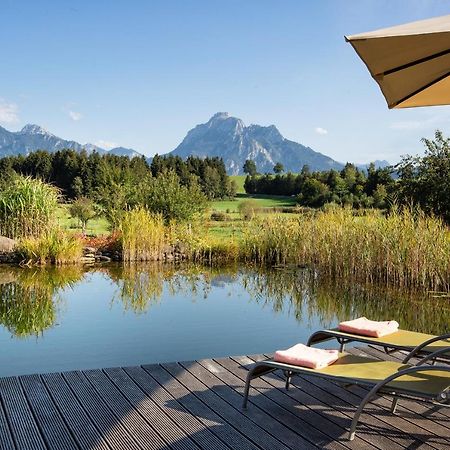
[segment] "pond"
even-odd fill
[[[275,268],[270,270],[248,267],[211,268],[200,266],[148,265],[131,266],[110,265],[87,270],[76,267],[37,269],[0,267],[0,376],[141,364],[271,352],[306,340],[313,331],[325,327],[335,326],[339,321],[363,315],[378,320],[397,319],[403,327],[431,333],[445,332],[450,321],[450,305],[448,297],[439,299],[423,293],[407,293],[342,281],[335,283],[320,279],[316,274],[297,268]]]

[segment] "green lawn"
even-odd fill
[[[218,211],[228,211],[232,213],[238,212],[238,205],[245,200],[252,199],[256,201],[259,207],[264,208],[287,208],[294,207],[296,203],[295,197],[274,196],[264,195],[256,195],[238,194],[235,200],[214,201],[210,203],[210,209]]]
[[[231,175],[233,176],[229,176],[230,180],[235,181],[237,188],[236,192],[239,194],[245,194],[244,184],[246,177],[246,175]]]
[[[71,218],[69,211],[69,205],[61,204],[56,212],[56,217],[61,227],[67,229],[76,233],[81,233],[81,228],[77,219]],[[86,233],[89,235],[101,235],[109,233],[109,224],[107,220],[103,217],[99,217],[89,221],[87,226]]]

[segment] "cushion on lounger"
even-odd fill
[[[348,321],[341,322],[339,325],[339,330],[341,331],[367,336],[376,337],[380,337],[388,335],[394,333],[398,331],[399,326],[398,322],[394,321],[374,321],[370,320],[365,317],[361,317],[356,319]]]
[[[276,351],[273,359],[278,362],[294,365],[315,369],[318,369],[326,367],[335,362],[339,356],[339,352],[336,350],[327,350],[309,347],[302,344],[297,344],[292,347],[285,350]]]

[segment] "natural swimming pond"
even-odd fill
[[[314,331],[323,327],[335,326],[339,321],[363,315],[378,320],[397,319],[403,327],[431,333],[445,332],[450,322],[450,304],[448,298],[438,299],[425,294],[405,293],[352,283],[331,283],[306,270],[295,268],[277,268],[269,270],[247,267],[210,268],[201,266],[146,265],[130,266],[111,265],[87,270],[76,267],[29,269],[0,267],[0,376],[151,363],[270,352],[305,340]]]

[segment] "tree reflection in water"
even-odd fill
[[[334,282],[320,278],[316,273],[293,267],[265,270],[253,267],[227,267],[213,268],[195,265],[184,265],[143,264],[137,265],[110,265],[90,270],[104,273],[117,287],[112,302],[121,304],[125,310],[137,314],[145,312],[160,301],[163,295],[184,297],[193,299],[200,296],[207,299],[216,287],[236,286],[246,291],[251,299],[262,306],[271,308],[275,313],[282,312],[292,315],[303,324],[318,320],[323,327],[335,326],[339,321],[360,316],[365,316],[375,320],[396,319],[405,328],[435,334],[447,331],[450,320],[450,304],[448,298],[434,298],[426,293],[383,288],[372,284],[356,284],[341,280]],[[73,267],[25,269],[9,268],[0,268],[0,324],[7,328],[14,336],[23,337],[40,334],[55,323],[62,289],[81,281],[84,273],[83,268]]]
[[[80,268],[73,266],[60,268],[34,268],[30,269],[0,268],[0,323],[16,337],[26,337],[32,335],[40,335],[45,330],[54,325],[57,314],[57,308],[60,302],[59,294],[62,289],[73,285],[82,278],[83,272]]]

